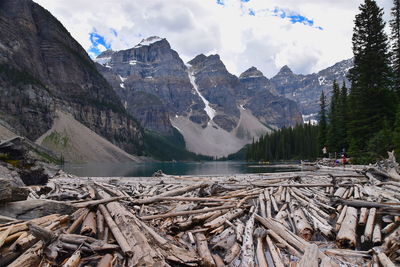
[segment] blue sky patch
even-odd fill
[[[104,37],[99,34],[98,34],[96,29],[94,29],[93,32],[89,33],[89,38],[92,44],[88,51],[90,55],[98,56],[102,51],[102,48],[99,47],[102,46],[106,48],[107,50],[110,49],[111,49],[111,47],[110,43],[107,42]],[[117,32],[113,29],[111,29],[111,32],[116,36],[117,36]]]
[[[216,0],[216,3],[220,5],[225,5],[223,0]]]
[[[249,15],[251,16],[255,16],[256,13],[255,12],[251,7],[248,12]]]
[[[319,26],[314,25],[314,21],[312,19],[308,19],[308,18],[297,13],[289,10],[284,10],[277,7],[273,10],[272,11],[273,15],[279,17],[283,19],[289,19],[289,20],[292,24],[299,23],[303,24],[304,25],[313,27],[320,30],[323,30],[323,28]]]
[[[241,0],[241,2],[249,2],[251,0]]]

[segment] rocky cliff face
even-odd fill
[[[210,103],[208,104],[210,111],[208,117],[214,121],[218,125],[229,132],[233,130],[237,125],[240,116],[240,112],[237,103],[237,98],[236,93],[241,85],[237,77],[229,73],[218,55],[211,55],[207,57],[204,55],[200,55],[188,62],[190,74],[194,76],[193,83],[197,88],[199,94],[205,98]]]
[[[187,116],[196,122],[202,119],[205,115],[199,96],[195,94],[187,72],[187,68],[179,56],[176,51],[172,50],[167,40],[156,37],[150,37],[131,49],[114,52],[112,51],[107,51],[98,56],[95,61],[101,65],[98,69],[113,86],[115,90],[122,100],[130,114],[138,118],[144,127],[153,130],[167,134],[172,134],[172,127],[169,121],[169,116]],[[137,96],[140,96],[140,100],[143,104],[139,103]],[[150,103],[147,109],[145,103]],[[139,95],[138,92],[145,92]],[[154,100],[158,98],[160,101]]]
[[[142,141],[142,131],[138,124],[126,114],[123,106],[118,97],[106,80],[101,76],[83,48],[73,39],[65,28],[49,12],[30,0],[2,0],[0,4],[0,118],[13,126],[19,133],[33,140],[38,138],[52,126],[55,109],[60,108],[68,111],[78,120],[91,129],[129,152],[139,152]]]
[[[347,78],[348,71],[353,65],[352,59],[339,62],[332,66],[317,73],[306,75],[298,75],[293,73],[288,66],[284,66],[279,72],[279,73],[270,80],[272,85],[280,95],[293,100],[299,104],[303,115],[315,117],[319,110],[319,100],[322,90],[326,93],[328,101],[330,98],[334,79],[341,85],[344,81],[349,88],[350,84]]]
[[[243,88],[239,93],[241,101],[241,106],[245,109],[251,110],[252,114],[258,118],[263,124],[280,128],[286,126],[291,126],[302,123],[302,117],[299,108],[295,102],[284,97],[274,94],[275,91],[270,82],[262,73],[254,67],[252,67],[240,75],[240,82]]]

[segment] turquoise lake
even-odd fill
[[[162,170],[165,174],[172,175],[226,175],[252,173],[270,173],[300,170],[298,168],[276,165],[261,165],[255,163],[228,161],[221,162],[215,161],[210,162],[172,162],[142,163],[138,164],[132,163],[101,163],[79,164],[64,164],[63,169],[68,172],[78,176],[105,177],[119,176],[124,177],[148,177],[158,170]]]

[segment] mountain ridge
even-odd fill
[[[284,126],[292,126],[302,122],[301,115],[294,102],[277,95],[267,78],[258,70],[257,74],[262,81],[252,86],[259,86],[256,94],[267,102],[272,108],[266,108],[262,102],[241,97],[249,90],[247,83],[243,81],[246,74],[241,79],[229,72],[218,54],[210,55],[199,54],[185,64],[165,38],[151,37],[141,41],[142,45],[139,44],[131,48],[119,51],[105,51],[93,60],[98,63],[97,68],[111,84],[132,116],[137,117],[144,128],[157,131],[166,135],[170,134],[172,127],[179,129],[191,151],[197,153],[207,152],[209,156],[223,156],[228,154],[212,153],[212,149],[199,149],[198,139],[208,143],[206,136],[213,136],[218,140],[217,136],[224,136],[233,140],[239,140],[241,146],[252,141],[253,137],[259,137],[261,128],[264,134],[272,128],[278,128]],[[145,107],[139,112],[133,108],[137,99],[133,96],[138,92],[143,92],[159,99],[164,109],[158,117],[163,119],[155,122],[155,109],[151,106]],[[255,128],[249,129],[245,135],[239,123],[244,110],[248,110],[244,114],[260,121],[258,127],[251,123]],[[167,126],[165,131],[160,131],[158,126]],[[209,132],[209,134],[194,134],[199,131]],[[196,140],[190,135],[199,136]],[[210,147],[218,145],[210,143]],[[218,151],[228,151],[214,148]],[[273,109],[279,110],[274,113]]]

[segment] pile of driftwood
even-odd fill
[[[0,266],[261,266],[394,266],[400,263],[400,180],[396,181],[396,166],[382,164],[365,169],[361,172],[342,167],[335,170],[288,173],[242,175],[226,177],[178,177],[166,176],[155,178],[80,178],[60,177],[50,180],[45,190],[39,186],[29,188],[29,202],[45,207],[41,209],[32,204],[22,214],[19,207],[29,205],[23,201],[7,203],[0,206],[0,219],[9,221],[0,225]],[[37,218],[30,218],[33,209]]]

